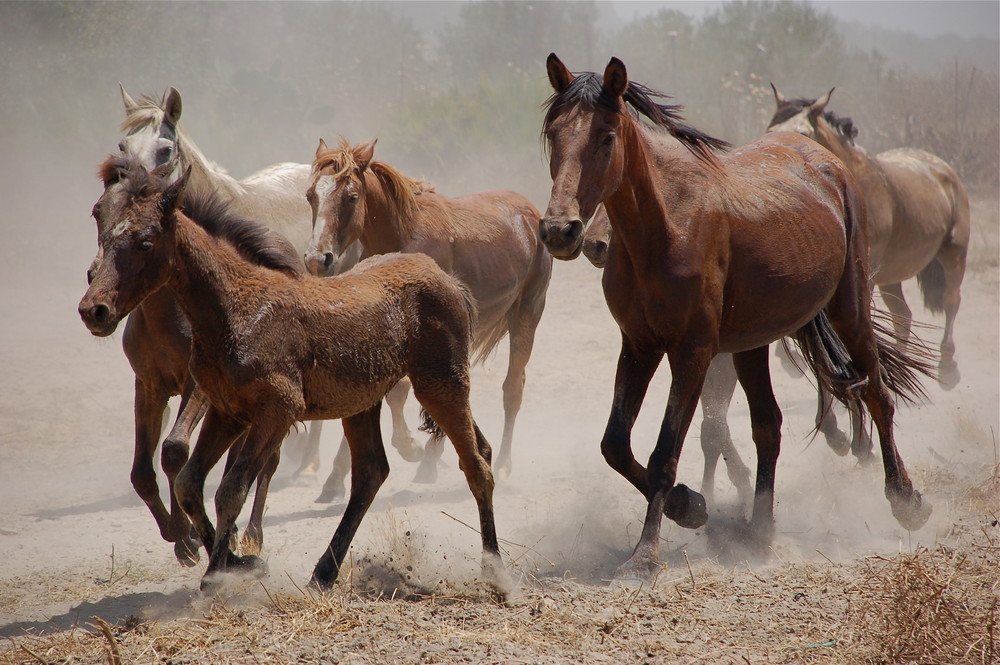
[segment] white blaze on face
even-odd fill
[[[768,132],[772,132],[787,131],[801,134],[815,140],[815,132],[808,118],[808,109],[803,109],[800,113],[782,123],[774,125],[768,129]]]
[[[324,204],[337,188],[337,182],[335,177],[331,175],[323,175],[316,179],[314,187],[317,205],[317,216],[314,227],[312,243],[313,247],[318,247],[326,226],[326,221],[323,215]]]

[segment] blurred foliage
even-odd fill
[[[996,65],[956,60],[940,71],[914,70],[876,50],[851,45],[843,25],[808,2],[727,2],[701,19],[668,9],[623,24],[610,4],[599,2],[481,2],[457,3],[334,2],[330,3],[270,3],[0,2],[0,135],[6,144],[27,149],[56,145],[82,153],[93,164],[116,145],[122,110],[116,87],[121,80],[133,95],[177,87],[184,97],[184,125],[203,151],[241,177],[271,162],[310,160],[318,138],[342,134],[354,143],[380,135],[379,156],[410,174],[437,181],[449,195],[491,187],[517,188],[542,203],[549,185],[538,137],[547,87],[543,58],[553,50],[574,70],[601,70],[611,54],[623,58],[633,79],[671,94],[695,126],[738,144],[762,134],[774,109],[769,81],[789,97],[817,97],[836,86],[831,110],[853,118],[860,130],[859,143],[874,152],[904,145],[926,148],[954,164],[971,190],[995,194],[1000,184],[1000,114]],[[941,49],[940,42],[912,37],[913,43]]]

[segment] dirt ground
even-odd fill
[[[496,490],[497,526],[517,588],[509,604],[498,603],[478,578],[477,512],[452,452],[446,454],[437,485],[412,484],[415,467],[389,451],[392,472],[354,541],[350,566],[333,592],[320,597],[305,588],[314,563],[335,529],[344,505],[314,504],[322,478],[291,478],[298,451],[288,445],[267,505],[264,553],[270,573],[259,581],[235,582],[216,598],[206,598],[197,590],[203,566],[181,568],[129,484],[132,443],[132,374],[120,348],[121,335],[102,341],[89,336],[76,313],[94,237],[85,215],[96,196],[94,186],[74,195],[86,200],[72,242],[86,248],[47,268],[48,279],[28,278],[45,259],[35,235],[5,249],[9,273],[0,284],[6,315],[0,329],[5,371],[0,376],[0,638],[0,663],[195,662],[464,663],[861,663],[985,663],[997,656],[1000,543],[997,433],[1000,404],[998,277],[995,239],[979,250],[965,284],[956,335],[962,381],[952,392],[929,385],[930,403],[897,410],[898,446],[918,487],[935,507],[928,524],[910,533],[895,523],[884,496],[881,466],[861,467],[810,437],[816,395],[808,381],[774,366],[775,389],[784,414],[783,448],[778,467],[775,542],[765,558],[750,556],[735,538],[744,513],[721,466],[709,523],[693,532],[664,521],[663,569],[654,584],[635,589],[607,583],[636,542],[645,508],[641,497],[606,465],[598,450],[610,403],[619,336],[600,294],[600,273],[582,260],[557,264],[532,359],[515,441],[514,474]],[[487,437],[498,444],[502,426],[501,389],[507,354],[503,348],[473,375],[473,410]],[[639,459],[649,454],[665,404],[670,375],[664,368],[654,380],[633,436]],[[698,488],[701,479],[700,414],[689,433],[678,479]],[[738,394],[729,417],[735,440],[747,463],[754,461],[746,403]],[[328,423],[323,434],[323,469],[328,469],[341,432],[338,423]],[[942,324],[923,309],[914,284],[906,289],[917,320]],[[936,344],[941,331],[933,327],[920,334]]]

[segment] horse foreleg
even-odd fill
[[[385,395],[385,400],[390,410],[393,426],[393,432],[391,441],[393,446],[405,461],[414,462],[421,460],[424,452],[420,445],[413,436],[405,419],[404,408],[406,400],[409,394],[411,384],[409,378],[403,378]]]
[[[647,499],[651,498],[650,486],[646,470],[635,458],[631,446],[631,432],[650,382],[662,358],[663,353],[639,351],[624,335],[617,368],[611,414],[601,442],[601,452],[607,463],[644,495]]]
[[[215,529],[207,515],[204,504],[204,484],[208,473],[218,462],[223,454],[246,429],[246,425],[231,417],[223,414],[210,405],[206,413],[198,439],[191,456],[176,477],[174,489],[180,506],[188,516],[207,550],[210,556],[215,542]]]
[[[386,457],[379,424],[380,401],[364,412],[343,419],[344,430],[350,446],[351,462],[351,489],[349,501],[342,518],[329,545],[315,566],[311,583],[321,589],[328,589],[336,580],[352,540],[363,518],[389,473],[389,466]]]
[[[161,452],[161,465],[167,477],[171,502],[171,529],[173,537],[175,555],[179,562],[186,566],[192,566],[199,560],[198,545],[192,532],[192,525],[179,503],[174,490],[176,477],[188,459],[192,432],[197,424],[203,417],[208,407],[208,399],[189,375],[185,385],[177,418],[170,432],[163,442]]]
[[[260,574],[265,568],[263,561],[256,555],[236,556],[231,549],[236,520],[247,498],[252,480],[264,474],[264,464],[275,460],[280,444],[291,423],[279,418],[269,418],[265,415],[259,417],[246,434],[242,446],[237,449],[235,459],[231,459],[216,492],[215,501],[217,521],[215,538],[207,568],[201,584],[202,591],[210,591],[215,583],[215,572],[240,567]],[[265,491],[259,495],[261,513],[266,493],[266,484]]]
[[[302,454],[299,466],[292,474],[295,478],[302,476],[312,477],[317,473],[320,463],[320,443],[323,426],[323,421],[313,421],[306,426],[306,431],[304,435],[293,434],[289,438],[304,438],[302,445]]]
[[[273,446],[274,450],[257,476],[257,482],[251,514],[248,523],[241,540],[241,552],[245,555],[260,555],[262,550],[263,538],[262,520],[270,482],[280,463],[280,442]]]
[[[350,470],[351,460],[349,443],[343,436],[334,458],[331,471],[324,484],[320,494],[315,503],[331,503],[344,497],[346,493],[345,479]]]
[[[737,381],[731,357],[725,354],[715,357],[709,367],[701,397],[701,404],[703,416],[701,428],[701,444],[705,460],[701,491],[707,501],[712,501],[714,494],[714,479],[718,460],[721,455],[726,465],[728,477],[737,490],[740,503],[746,506],[750,502],[753,490],[750,481],[749,470],[742,460],[732,441],[727,416]]]
[[[647,510],[640,539],[629,559],[616,570],[615,578],[619,580],[649,580],[659,568],[659,555],[661,523],[663,514],[685,528],[698,528],[707,521],[707,512],[703,496],[681,484],[675,485],[678,463],[683,443],[697,405],[711,358],[711,350],[695,345],[688,345],[669,354],[672,380],[665,413],[655,447],[649,459],[647,470],[649,488]]]
[[[153,516],[159,529],[161,537],[168,542],[174,542],[175,538],[169,513],[160,496],[153,460],[154,454],[162,429],[163,415],[169,396],[163,391],[157,388],[148,387],[136,377],[134,400],[134,419],[135,435],[133,461],[130,477],[135,492],[144,502]]]
[[[776,465],[780,450],[780,431],[782,420],[781,412],[774,397],[768,362],[768,346],[734,354],[734,363],[739,381],[747,397],[751,416],[752,436],[756,447],[758,460],[751,527],[754,536],[763,544],[769,543],[773,536],[774,525],[773,508]]]

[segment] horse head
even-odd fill
[[[122,124],[122,129],[126,134],[119,143],[119,150],[124,157],[133,159],[150,171],[172,162],[179,167],[177,158],[179,154],[178,124],[180,119],[182,106],[180,93],[173,87],[159,100],[144,96],[137,102],[127,93],[123,85],[119,84],[126,113],[126,117]],[[176,169],[167,176],[172,180],[176,180],[180,175],[180,170]]]
[[[172,236],[176,222],[175,212],[180,204],[190,171],[186,170],[177,181],[170,183],[165,179],[176,167],[171,161],[149,172],[138,160],[113,155],[101,166],[101,175],[106,188],[92,210],[98,229],[99,251],[88,273],[89,287],[78,307],[81,318],[92,334],[103,337],[113,333],[122,319],[148,296],[166,283],[172,271]]]
[[[342,139],[339,148],[330,149],[324,140],[320,139],[312,169],[312,181],[306,193],[306,198],[312,208],[313,222],[313,235],[304,258],[310,272],[321,277],[335,274],[343,253],[350,244],[358,239],[367,213],[365,195],[365,172],[372,161],[376,139],[364,144],[352,147]]]
[[[776,104],[776,110],[767,128],[768,132],[788,131],[802,134],[825,145],[833,137],[827,134],[836,134],[842,142],[853,144],[858,131],[850,118],[841,118],[826,110],[835,88],[816,100],[802,99],[789,99],[782,95],[772,82],[771,86]]]

